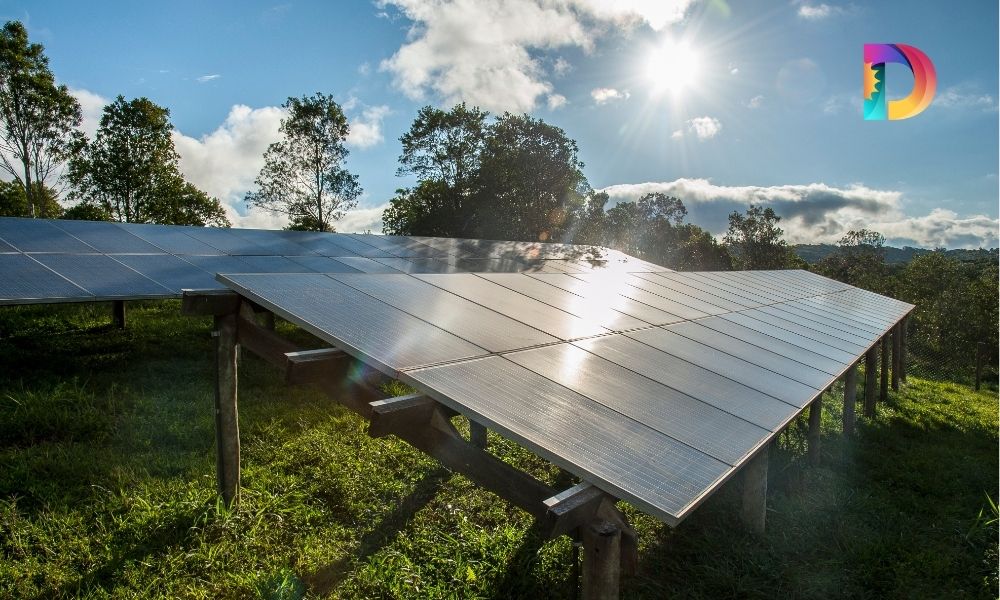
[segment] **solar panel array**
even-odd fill
[[[627,273],[303,274],[231,274],[218,277],[229,287],[371,365],[531,449],[544,458],[673,525],[684,518],[911,310],[913,306],[803,271],[711,272],[682,273],[642,269]]]
[[[417,273],[538,271],[560,273],[653,266],[615,251],[591,246],[351,234],[215,228],[58,220],[0,218],[0,304],[13,304],[179,297],[182,290],[222,288],[213,276],[217,273]]]

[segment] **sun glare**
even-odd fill
[[[646,65],[646,76],[654,91],[658,93],[669,92],[675,95],[696,85],[700,74],[701,62],[698,53],[694,51],[686,41],[668,40],[663,42],[649,54]]]

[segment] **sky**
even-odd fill
[[[276,140],[286,98],[322,92],[335,96],[351,122],[347,168],[358,175],[364,191],[358,206],[337,225],[338,231],[381,231],[380,214],[396,189],[415,183],[396,174],[401,136],[424,105],[447,108],[462,100],[496,113],[527,113],[562,128],[578,145],[589,183],[620,203],[658,190],[680,198],[689,209],[688,221],[722,235],[729,213],[755,203],[775,207],[790,243],[834,243],[850,229],[871,228],[883,233],[890,244],[932,247],[998,247],[998,2],[987,0],[944,3],[919,0],[854,3],[831,0],[446,0],[171,2],[0,1],[0,16],[24,22],[32,41],[44,44],[54,75],[80,99],[87,133],[95,131],[103,107],[117,96],[146,97],[170,110],[181,170],[191,182],[225,203],[235,227],[283,227],[284,218],[247,208],[243,200],[263,162],[263,151]],[[906,120],[865,121],[862,116],[862,65],[864,43],[909,44],[929,56],[937,72],[937,93],[927,110]],[[908,68],[890,63],[885,76],[889,99],[904,98],[914,85]]]

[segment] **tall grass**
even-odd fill
[[[0,311],[0,597],[23,598],[565,598],[571,596],[571,550],[569,540],[543,541],[527,515],[395,439],[369,439],[364,422],[310,388],[286,388],[278,373],[248,354],[242,358],[240,400],[244,471],[242,505],[227,511],[215,498],[210,320],[180,317],[177,302],[130,304],[129,330],[113,330],[106,305],[10,308]],[[861,423],[855,440],[841,439],[838,403],[831,397],[823,418],[822,466],[805,466],[805,424],[793,423],[771,453],[768,533],[758,538],[744,532],[736,520],[737,490],[725,487],[675,531],[623,504],[640,535],[640,570],[626,585],[626,597],[978,598],[997,597],[997,399],[994,392],[975,393],[965,386],[913,379],[880,410],[877,420]],[[557,486],[569,485],[567,476],[514,444],[492,436],[491,447],[499,457]],[[317,342],[281,323],[280,330],[307,345]]]

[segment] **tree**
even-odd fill
[[[877,232],[865,229],[850,231],[839,240],[837,250],[822,259],[818,265],[818,270],[824,275],[855,286],[881,293],[887,293],[887,270],[885,261],[884,236]]]
[[[488,113],[476,107],[468,108],[464,102],[447,111],[427,106],[420,110],[409,131],[400,137],[403,151],[399,158],[400,166],[397,171],[397,175],[413,174],[421,181],[439,181],[449,188],[467,191],[470,180],[475,179],[479,169],[480,157],[485,143]]]
[[[19,21],[8,21],[0,31],[0,151],[0,168],[15,178],[24,192],[28,208],[28,216],[43,216],[47,211],[46,183],[63,162],[71,145],[80,134],[75,129],[81,123],[81,110],[79,104],[65,85],[56,86],[41,44],[29,43],[26,29]]]
[[[283,106],[289,113],[280,123],[281,140],[270,145],[264,155],[265,164],[254,181],[259,190],[250,192],[244,197],[249,206],[288,215],[293,227],[321,231],[334,231],[333,223],[355,206],[362,189],[356,176],[345,169],[342,164],[349,152],[343,143],[349,132],[348,122],[341,109],[331,96],[318,93],[311,97],[289,98]]]
[[[784,232],[777,224],[781,219],[772,208],[754,205],[750,205],[745,214],[733,211],[729,216],[729,228],[723,239],[733,259],[734,268],[741,270],[783,269],[795,263],[792,251],[782,237]]]
[[[32,183],[36,200],[35,211],[33,215],[22,185],[16,181],[5,182],[0,180],[0,216],[11,217],[22,217],[59,218],[64,211],[59,203],[54,190],[38,182]]]
[[[178,157],[173,144],[168,110],[143,97],[127,101],[119,95],[114,102],[105,107],[95,139],[91,143],[81,142],[69,162],[67,176],[73,189],[70,196],[83,204],[95,206],[114,220],[123,222],[229,226],[223,208],[217,199],[211,198],[183,179],[178,166]]]
[[[473,224],[477,237],[485,238],[530,241],[562,241],[575,214],[584,209],[591,189],[582,171],[584,165],[578,158],[577,144],[561,129],[529,116],[505,113],[490,126],[480,159],[479,175],[476,182],[476,214]]]

